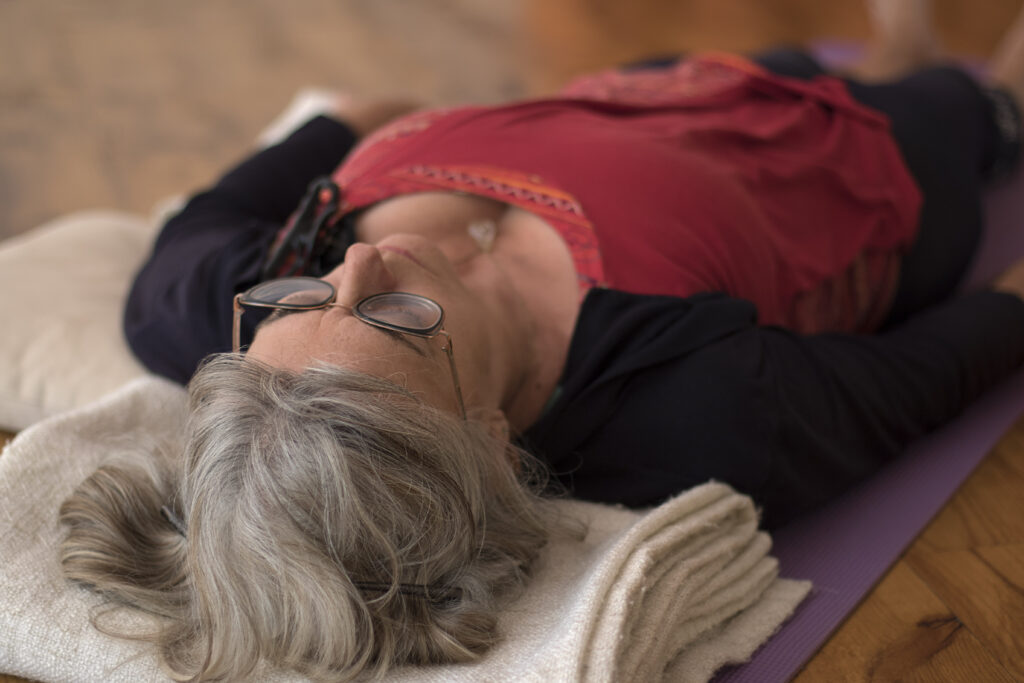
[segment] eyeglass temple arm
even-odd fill
[[[240,320],[243,313],[243,308],[240,302],[241,294],[236,294],[233,300],[233,320],[232,343],[232,352],[237,353],[240,347]]]
[[[462,393],[460,380],[454,359],[453,350],[453,344],[451,336],[447,331],[441,329],[440,333],[445,337],[445,343],[443,349],[447,356],[448,361],[456,392],[456,396],[460,413],[463,420],[467,420],[467,415]]]

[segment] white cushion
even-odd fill
[[[148,251],[155,232],[151,221],[144,217],[115,211],[85,211],[57,219],[24,235],[0,243],[0,359],[0,427],[15,432],[47,416],[88,403],[146,372],[128,350],[121,331],[121,308],[130,283]]]

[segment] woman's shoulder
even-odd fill
[[[688,394],[700,393],[700,387],[715,382],[716,391],[738,396],[724,385],[733,384],[714,368],[720,367],[739,378],[741,370],[727,359],[732,352],[722,342],[756,326],[756,310],[751,302],[709,292],[684,298],[668,296],[636,294],[612,289],[593,289],[587,295],[580,310],[560,384],[559,398],[529,431],[532,435],[561,444],[556,450],[569,448],[568,441],[581,442],[600,426],[628,412],[655,414]]]

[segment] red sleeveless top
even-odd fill
[[[853,101],[841,81],[827,76],[805,81],[777,76],[744,59],[710,54],[664,70],[601,73],[570,84],[560,97],[500,106],[475,106],[419,112],[391,123],[364,140],[333,174],[343,194],[339,215],[401,194],[443,190],[466,192],[513,204],[547,219],[571,249],[582,291],[598,285],[639,293],[686,296],[703,291],[719,291],[755,302],[761,324],[783,325],[804,332],[831,330],[871,331],[885,316],[897,283],[901,253],[914,240],[921,197],[900,156],[884,116]]]

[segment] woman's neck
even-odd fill
[[[495,384],[481,390],[505,412],[513,429],[523,431],[538,419],[562,375],[579,307],[579,290],[571,254],[560,235],[543,219],[522,209],[483,197],[456,193],[423,193],[395,197],[368,208],[359,218],[356,225],[357,240],[372,243],[399,232],[413,232],[432,240],[456,266],[465,286],[493,300],[494,320],[490,323],[496,331],[490,349],[479,355],[475,349],[458,349],[457,354],[488,365],[487,375]],[[471,225],[490,221],[495,225],[494,237],[485,244],[469,230]]]
[[[504,407],[510,423],[518,431],[525,430],[537,420],[555,390],[564,370],[569,346],[579,310],[579,289],[571,255],[563,240],[551,226],[535,214],[510,206],[497,225],[497,234],[491,251],[476,258],[492,260],[519,301],[524,322],[519,327],[521,334],[510,354],[521,371]]]

